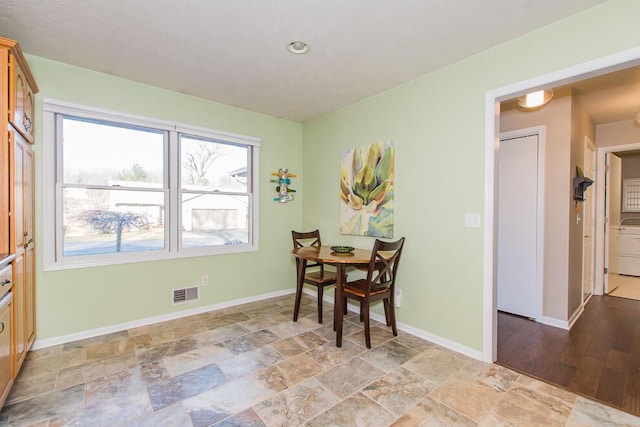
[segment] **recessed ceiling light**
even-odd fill
[[[544,105],[549,102],[552,98],[554,94],[552,88],[547,90],[541,90],[527,94],[524,96],[518,98],[518,105],[523,108],[535,108]]]
[[[287,47],[288,51],[294,54],[303,54],[307,53],[310,49],[308,45],[304,42],[300,41],[294,41],[290,43],[289,43]]]

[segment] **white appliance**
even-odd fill
[[[618,229],[618,240],[619,244],[618,253],[618,273],[620,274],[634,276],[640,276],[640,226],[626,225],[621,225]]]

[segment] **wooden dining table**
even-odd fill
[[[342,342],[343,316],[343,298],[342,294],[344,285],[346,281],[346,268],[350,266],[361,266],[369,264],[372,252],[371,249],[355,249],[351,252],[347,253],[338,253],[333,251],[330,246],[322,246],[318,247],[314,246],[298,248],[293,250],[292,254],[302,262],[298,262],[297,281],[298,290],[301,290],[304,283],[304,272],[308,261],[317,262],[335,266],[337,279],[336,285],[334,309],[334,322],[336,333],[336,346],[341,348]],[[301,292],[297,292],[297,300],[301,294]],[[299,304],[298,300],[295,304]]]

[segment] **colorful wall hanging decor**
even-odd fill
[[[341,200],[340,233],[345,234],[389,238],[393,237],[393,204],[394,182],[394,141],[386,141],[369,145],[343,152],[341,160],[340,195]]]
[[[277,176],[279,179],[272,179],[271,182],[277,183],[276,190],[279,195],[272,200],[282,203],[286,203],[294,199],[294,193],[297,191],[288,186],[291,182],[290,178],[297,177],[297,174],[289,173],[287,168],[281,168],[276,172],[272,172],[272,175]]]

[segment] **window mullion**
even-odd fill
[[[167,197],[167,205],[169,209],[169,253],[177,253],[180,245],[180,235],[179,231],[181,203],[180,180],[180,167],[181,161],[179,151],[179,141],[177,132],[169,131],[168,156],[166,156],[168,164],[168,185],[169,189]]]

